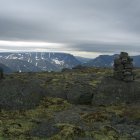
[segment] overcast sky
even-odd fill
[[[75,55],[79,55],[87,57],[94,57],[100,54],[109,54],[118,53],[121,51],[128,51],[131,55],[140,54],[140,0],[0,0],[0,51],[31,51],[64,52],[71,53]]]

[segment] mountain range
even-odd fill
[[[32,72],[51,71],[60,71],[64,68],[68,68],[70,69],[77,66],[77,65],[81,65],[89,67],[112,67],[114,58],[118,56],[117,54],[111,55],[101,55],[95,58],[96,59],[91,59],[82,57],[74,56],[70,54],[64,53],[57,53],[39,52],[28,52],[14,53],[10,52],[12,53],[0,53],[0,67],[2,67],[6,73],[15,72]],[[136,56],[132,56],[132,57],[134,61],[134,66],[136,67],[140,67],[140,55]]]
[[[113,54],[115,55],[101,55],[97,57],[94,59],[89,60],[88,62],[83,64],[84,65],[90,67],[112,67],[113,65],[114,58],[118,57],[118,54]],[[134,59],[133,60],[134,67],[140,67],[140,55],[136,56],[130,56]]]
[[[33,71],[31,72],[48,71],[59,71],[64,68],[71,68],[76,66],[77,65],[81,64],[81,62],[76,59],[73,55],[64,53],[52,53],[34,52],[24,52],[20,53],[0,53],[0,63],[8,67],[13,71],[24,72],[28,72]]]

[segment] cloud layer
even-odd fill
[[[75,0],[0,0],[0,40],[14,41],[37,42],[56,43],[64,45],[58,47],[55,51],[65,51],[70,52],[79,55],[80,53],[87,57],[92,52],[100,54],[105,53],[115,53],[121,51],[127,51],[131,53],[131,54],[140,53],[140,17],[140,0]],[[54,51],[56,47],[47,45],[45,46],[38,45],[38,48],[31,46],[32,48],[40,50]],[[29,46],[13,46],[13,50],[28,50],[30,46],[30,43]],[[7,50],[7,51],[12,49],[12,44],[10,47],[8,44],[4,46],[0,42],[0,50]]]

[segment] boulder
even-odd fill
[[[12,80],[11,80],[6,79],[1,82],[0,83],[0,108],[3,109],[11,109],[15,110],[20,109],[28,109],[33,108],[39,104],[40,100],[44,97],[45,93],[43,89],[39,86],[39,84],[34,81],[27,82],[23,80],[16,79]]]
[[[94,91],[93,92],[93,88],[89,85],[83,84],[75,84],[71,86],[67,92],[67,99],[70,103],[79,104],[91,104]]]
[[[140,87],[140,81],[126,82],[117,80],[112,77],[105,77],[102,81],[98,86],[95,94],[94,95],[92,102],[92,104],[103,105],[119,104],[124,103],[135,103],[140,101],[140,93],[139,95]]]

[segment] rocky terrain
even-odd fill
[[[50,72],[30,73],[32,72],[24,73],[14,73],[9,75],[5,75],[4,79],[0,81],[0,139],[5,140],[43,140],[139,140],[140,136],[140,69],[135,69],[135,82],[125,82],[113,79],[113,69],[101,68],[79,68],[61,72]]]

